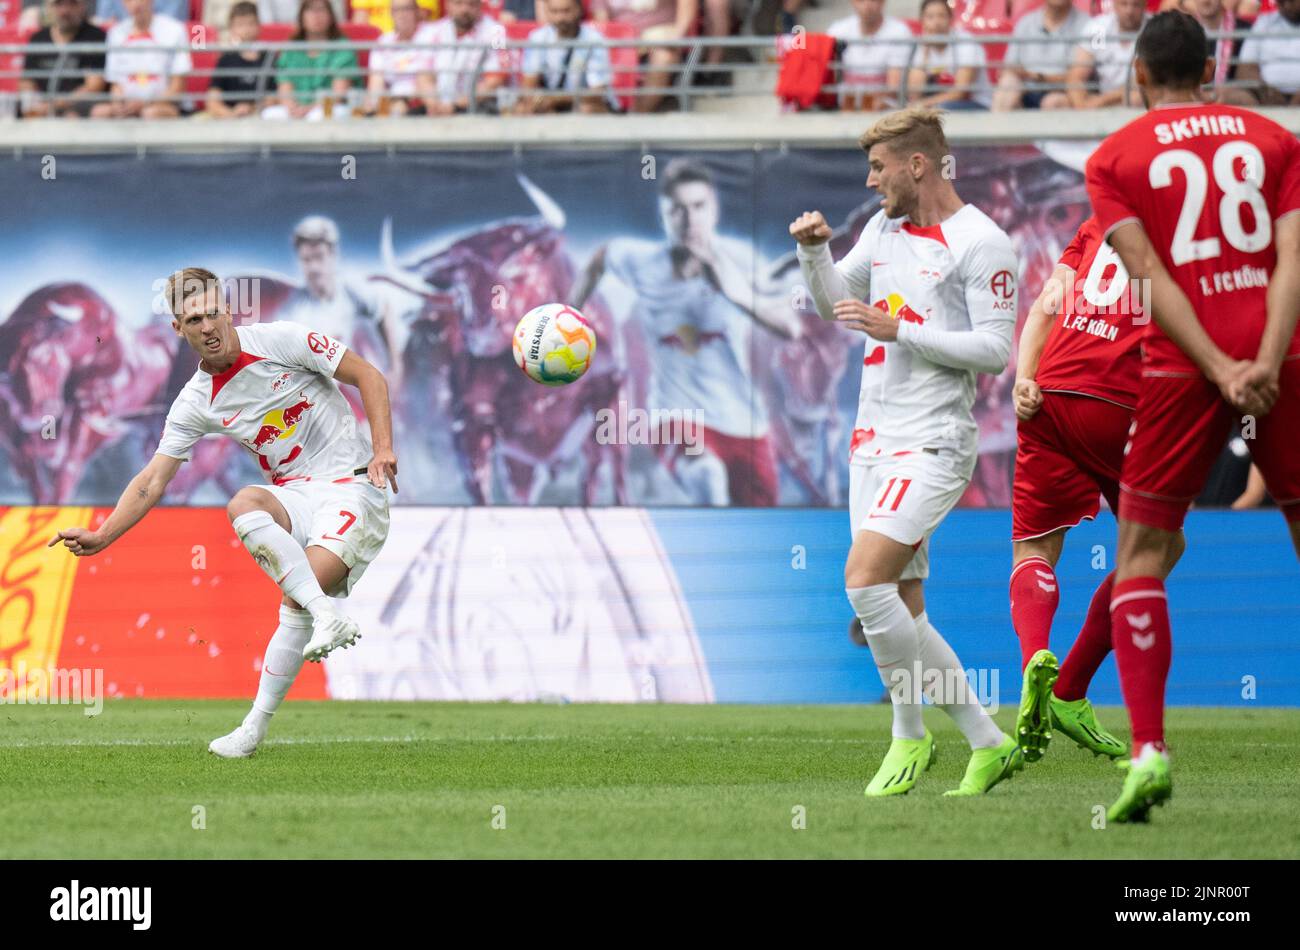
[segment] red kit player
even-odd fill
[[[1091,679],[1111,649],[1110,599],[1115,574],[1108,574],[1094,593],[1080,636],[1061,666],[1049,648],[1050,629],[1060,599],[1055,571],[1067,530],[1097,515],[1103,495],[1114,513],[1118,511],[1120,471],[1140,379],[1139,342],[1147,317],[1118,254],[1105,243],[1095,217],[1083,222],[1030,311],[1020,339],[1014,400],[1019,423],[1013,499],[1013,568],[1010,582],[1011,618],[1021,644],[1024,681],[1016,733],[1027,762],[1040,759],[1056,727],[1087,750],[1116,758],[1124,754],[1126,745],[1101,727],[1086,694]],[[1175,560],[1182,552],[1181,534],[1170,553]]]
[[[1132,726],[1134,755],[1121,795],[1107,813],[1112,821],[1141,821],[1173,792],[1163,731],[1164,692],[1171,658],[1170,622],[1164,584],[1182,521],[1231,429],[1238,426],[1300,549],[1300,342],[1295,339],[1300,287],[1300,142],[1282,127],[1257,113],[1202,101],[1200,89],[1214,76],[1205,33],[1195,18],[1169,10],[1150,19],[1137,41],[1135,74],[1149,111],[1108,138],[1088,161],[1087,188],[1103,234],[1134,278],[1149,280],[1153,320],[1144,333],[1142,376],[1129,447],[1122,466],[1116,579],[1111,594],[1112,639]]]

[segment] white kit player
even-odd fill
[[[114,510],[98,529],[61,529],[50,544],[60,541],[77,557],[98,554],[139,521],[162,498],[167,486],[200,438],[217,432],[234,438],[256,455],[268,485],[243,487],[226,506],[236,534],[259,565],[283,592],[279,626],[268,644],[252,709],[235,731],[210,743],[209,750],[222,757],[246,757],[254,752],[305,660],[318,662],[335,649],[353,644],[359,636],[358,624],[335,610],[329,596],[346,596],[382,548],[389,529],[387,485],[397,490],[388,389],[382,374],[339,341],[295,324],[277,323],[235,327],[218,278],[208,270],[190,267],[171,276],[167,290],[175,330],[201,357],[199,368],[171,405],[156,455],[127,486]],[[375,448],[362,433],[336,382],[359,388]]]
[[[662,459],[694,505],[761,507],[777,505],[778,475],[761,394],[753,383],[751,364],[752,334],[756,323],[786,339],[799,337],[802,329],[798,315],[778,287],[756,287],[750,245],[718,235],[719,201],[709,168],[698,162],[680,157],[667,164],[660,181],[660,209],[666,241],[617,238],[599,249],[585,268],[571,303],[580,309],[607,270],[636,293],[637,299],[630,315],[640,323],[652,355],[647,409],[658,419],[684,418],[698,423],[692,446],[660,444]]]
[[[826,245],[833,231],[819,212],[806,212],[790,225],[805,280],[820,315],[867,335],[858,414],[850,449],[850,509],[853,543],[845,567],[846,590],[893,704],[892,745],[865,793],[872,797],[907,793],[934,758],[934,741],[922,720],[922,695],[943,708],[962,730],[973,751],[962,783],[948,795],[979,795],[1024,766],[1016,741],[1002,732],[979,703],[953,650],[927,619],[922,584],[928,573],[928,538],[964,493],[976,465],[978,430],[972,415],[977,373],[1000,374],[1008,363],[1015,320],[1017,260],[1009,237],[975,206],[964,204],[944,174],[949,151],[938,112],[913,107],[882,118],[859,141],[871,164],[866,186],[878,190],[884,202],[847,255],[835,264]]]

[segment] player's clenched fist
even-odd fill
[[[1013,400],[1016,417],[1023,421],[1030,419],[1038,412],[1042,405],[1043,400],[1040,388],[1033,379],[1022,379],[1016,381],[1013,391]]]
[[[800,244],[810,246],[824,243],[829,240],[832,235],[832,230],[820,211],[816,211],[802,213],[790,226],[790,235]]]
[[[91,556],[98,553],[108,545],[108,539],[98,532],[82,528],[61,529],[46,547],[52,547],[61,541],[67,549],[77,556]]]

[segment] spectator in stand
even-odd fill
[[[525,52],[522,70],[524,94],[518,101],[515,111],[520,113],[569,112],[597,113],[609,111],[610,103],[608,90],[613,76],[608,49],[603,44],[603,36],[596,27],[581,22],[583,13],[580,0],[544,0],[545,25],[533,30],[527,38],[531,45]],[[568,49],[543,45],[565,40],[584,40],[600,44],[592,47]],[[544,96],[526,94],[538,90],[565,94]]]
[[[435,51],[435,64],[438,99],[428,111],[432,114],[446,115],[466,112],[473,97],[477,109],[495,110],[496,106],[496,91],[504,84],[506,77],[503,52],[506,35],[504,27],[492,17],[483,13],[481,0],[446,0],[448,15],[430,26],[428,42],[446,45]],[[476,65],[479,69],[478,83],[473,84]]]
[[[1064,91],[1042,88],[1049,84],[1064,84],[1070,66],[1072,51],[1076,41],[1081,38],[1090,18],[1072,5],[1071,0],[1046,0],[1045,5],[1023,14],[1017,19],[1012,32],[1013,41],[1008,47],[992,106],[995,111],[1008,111],[1020,108],[1062,108],[1068,106],[1068,97]],[[1052,42],[1013,42],[1048,39]],[[1030,83],[1039,88],[1026,89]]]
[[[96,118],[174,118],[179,116],[186,75],[191,71],[188,34],[184,25],[172,17],[154,13],[152,0],[123,0],[129,17],[115,23],[108,32],[105,77],[109,85],[111,100],[94,104],[90,114]],[[131,48],[139,46],[174,47],[174,51]]]
[[[259,11],[259,17],[262,23],[272,23],[289,24],[297,22],[300,5],[300,0],[257,0]],[[345,18],[347,0],[328,0],[334,12],[336,22],[342,22]]]
[[[1259,104],[1250,90],[1228,85],[1238,79],[1237,66],[1244,40],[1223,37],[1213,41],[1214,47],[1212,54],[1215,60],[1214,85],[1217,91],[1217,101],[1238,106],[1253,106]],[[1207,33],[1230,33],[1237,30],[1249,29],[1250,23],[1241,19],[1230,6],[1225,6],[1224,0],[1183,0],[1179,8],[1198,20]]]
[[[531,21],[545,24],[544,0],[504,0],[498,13],[498,18],[501,23],[508,24],[524,21]]]
[[[897,90],[912,58],[914,37],[909,27],[902,20],[884,15],[884,0],[853,0],[854,14],[831,23],[825,32],[840,40],[868,40],[846,46],[843,54],[841,84],[860,88],[850,96],[849,105],[873,111],[895,104]]]
[[[798,15],[803,5],[804,0],[782,0],[782,8],[780,13],[778,31],[783,34],[792,33],[796,25]]]
[[[239,49],[223,53],[216,63],[216,70],[206,95],[206,115],[215,118],[228,118],[258,115],[267,104],[271,94],[272,75],[267,63],[273,54],[268,50]],[[230,9],[227,24],[231,45],[245,46],[257,42],[261,27],[256,4],[250,0],[239,0]]]
[[[699,11],[699,0],[591,0],[590,11],[592,19],[599,23],[613,22],[631,25],[640,39],[655,42],[663,42],[683,39],[694,27]],[[658,111],[664,100],[664,93],[673,83],[676,74],[674,68],[682,58],[682,48],[674,46],[658,46],[643,48],[642,55],[647,69],[641,80],[641,90],[654,90],[648,94],[635,96],[633,110],[644,113]]]
[[[351,0],[352,22],[358,24],[367,24],[375,27],[383,33],[392,32],[395,27],[390,8],[390,0]],[[418,19],[421,24],[434,21],[441,15],[440,0],[418,0]]]
[[[946,0],[922,0],[920,15],[923,41],[916,46],[910,64],[907,83],[910,104],[953,110],[977,110],[988,108],[990,94],[984,49],[965,32],[952,29],[952,12]]]
[[[19,79],[19,87],[24,117],[86,117],[91,113],[94,97],[103,93],[107,87],[104,77],[105,57],[102,52],[69,53],[59,48],[70,43],[105,44],[105,32],[89,22],[86,0],[48,0],[52,26],[40,30],[31,36],[23,63],[24,74],[61,69],[61,74]]]
[[[98,0],[94,20],[101,24],[112,24],[129,19],[131,15],[125,0]],[[190,18],[190,0],[155,0],[154,11],[157,15],[169,17],[183,23],[188,22]]]
[[[1263,105],[1300,105],[1300,0],[1277,0],[1277,10],[1259,15],[1241,49],[1237,78],[1254,85],[1253,93],[1257,103]]]
[[[379,112],[391,115],[421,115],[426,113],[430,106],[437,107],[437,89],[434,77],[435,55],[432,49],[405,44],[428,43],[431,24],[421,22],[416,0],[392,0],[391,9],[394,28],[382,36],[370,56],[366,112]]]
[[[297,29],[291,38],[292,42],[316,45],[315,49],[286,49],[277,60],[277,96],[280,104],[263,112],[265,118],[307,118],[316,119],[326,117],[320,103],[324,100],[346,96],[349,90],[358,85],[360,80],[355,52],[340,30],[334,9],[329,0],[302,0],[297,17]]]
[[[1132,81],[1133,57],[1137,34],[1147,18],[1146,0],[1112,0],[1112,11],[1094,17],[1087,25],[1083,40],[1076,46],[1067,80],[1067,107],[1078,109],[1094,109],[1122,105],[1140,108],[1144,105],[1136,82]]]

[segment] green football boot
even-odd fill
[[[1123,823],[1144,823],[1148,821],[1150,810],[1170,799],[1172,795],[1172,785],[1168,755],[1151,749],[1142,758],[1129,762],[1122,792],[1119,797],[1107,812],[1107,819],[1112,822]]]
[[[1072,701],[1062,700],[1053,695],[1050,700],[1051,715],[1054,726],[1071,739],[1079,746],[1094,753],[1116,759],[1126,755],[1127,749],[1125,743],[1107,731],[1100,725],[1090,701],[1086,698]]]
[[[1022,751],[1025,762],[1035,762],[1041,759],[1052,738],[1051,691],[1059,675],[1058,660],[1050,650],[1042,649],[1033,654],[1024,670],[1021,701],[1016,721],[1015,736]]]
[[[927,731],[923,739],[894,738],[886,755],[876,774],[866,788],[864,793],[866,797],[879,797],[905,794],[914,787],[921,772],[928,770],[935,760],[935,744],[932,734]]]
[[[985,794],[996,785],[1024,768],[1024,753],[1014,737],[1006,737],[998,747],[974,750],[964,776],[958,788],[945,793],[945,797],[964,797]]]

